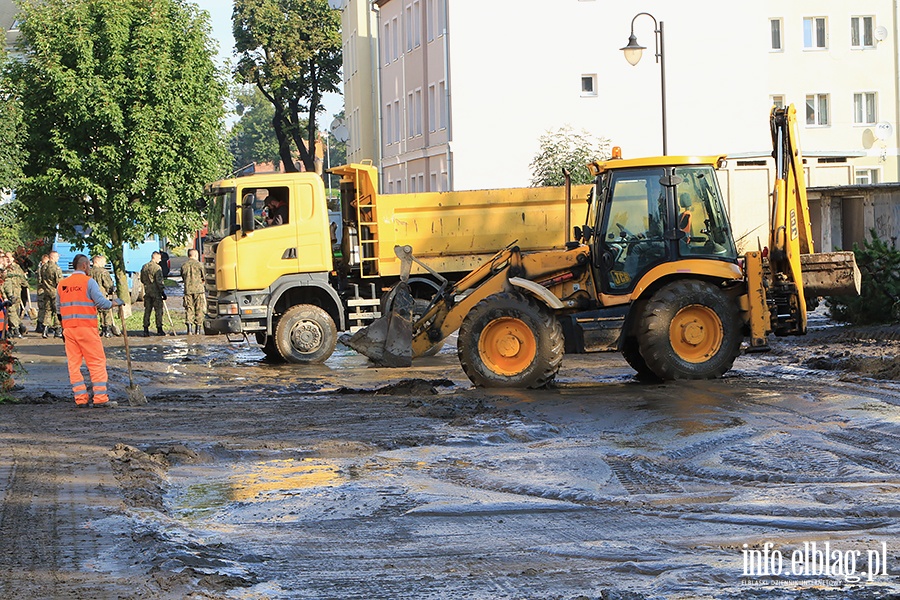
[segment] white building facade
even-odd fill
[[[766,225],[765,201],[771,188],[769,111],[773,103],[794,103],[801,119],[800,136],[811,186],[898,181],[898,91],[897,8],[893,0],[799,0],[792,2],[723,3],[710,0],[648,0],[637,3],[612,3],[599,0],[556,0],[549,2],[450,0],[376,0],[369,5],[377,17],[377,84],[380,144],[371,159],[380,166],[384,193],[527,186],[540,135],[567,125],[610,140],[628,157],[662,154],[661,68],[655,60],[654,20],[646,15],[634,19],[634,34],[646,50],[637,66],[628,65],[620,49],[627,44],[634,16],[645,11],[663,23],[669,155],[729,154],[729,168],[720,179],[727,193],[738,237]]]

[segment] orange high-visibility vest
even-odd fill
[[[59,308],[63,328],[78,327],[92,327],[97,328],[97,308],[88,295],[88,283],[91,278],[79,270],[60,282],[57,287]]]
[[[0,309],[0,339],[7,338],[7,328],[6,319],[7,309]]]

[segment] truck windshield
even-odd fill
[[[207,239],[212,242],[219,241],[233,233],[233,226],[236,222],[236,193],[234,189],[227,190],[217,190],[210,202],[210,207],[208,217],[208,230]]]

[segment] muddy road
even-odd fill
[[[338,352],[324,367],[308,368],[266,364],[254,348],[227,346],[221,337],[194,343],[175,337],[135,339],[136,380],[151,401],[147,406],[76,410],[69,397],[61,342],[31,336],[16,345],[27,370],[17,404],[0,404],[0,598],[891,598],[900,594],[900,386],[896,376],[900,332],[888,329],[866,331],[824,327],[799,345],[783,343],[770,355],[743,356],[724,380],[640,385],[618,355],[566,356],[555,390],[489,392],[470,388],[451,347],[402,371],[369,368],[365,359],[349,351]],[[125,378],[122,340],[108,340],[112,389],[122,403]]]

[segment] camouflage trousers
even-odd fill
[[[38,321],[46,327],[55,328],[59,327],[59,322],[57,314],[56,299],[56,295],[40,294],[39,297],[39,305],[42,316]]]
[[[155,311],[155,321],[157,329],[162,329],[163,325],[163,301],[161,297],[150,296],[145,294],[143,300],[144,304],[143,329],[149,329],[151,313]]]
[[[107,328],[115,325],[113,318],[113,310],[111,309],[102,310],[98,309],[98,319],[99,325],[103,328]]]
[[[183,304],[185,311],[185,323],[188,325],[194,324],[201,327],[205,312],[205,295],[201,293],[199,294],[185,294],[183,300]]]

